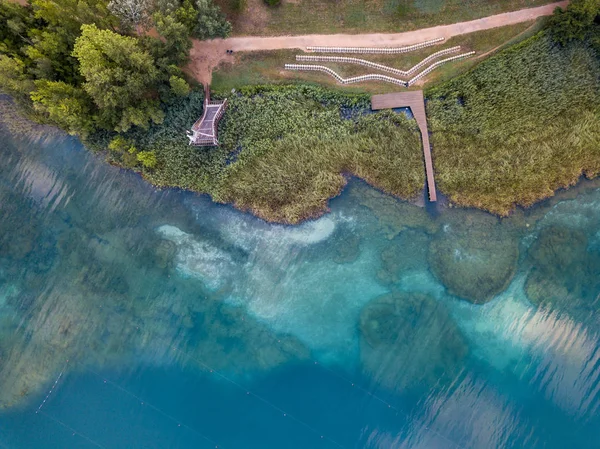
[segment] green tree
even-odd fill
[[[157,164],[157,160],[156,156],[153,152],[149,151],[140,151],[137,155],[137,160],[142,163],[143,166],[147,168],[155,168]]]
[[[132,168],[138,164],[137,156],[138,152],[137,148],[127,139],[122,136],[118,135],[112,139],[107,148],[113,153],[113,156],[117,157],[120,161],[122,165],[128,168]]]
[[[156,29],[159,34],[164,40],[158,40],[159,47],[155,58],[165,58],[168,64],[182,65],[187,62],[192,44],[189,38],[189,31],[185,24],[178,21],[175,15],[165,15],[161,13],[156,13],[153,17]]]
[[[230,22],[228,22],[218,6],[214,5],[213,0],[196,0],[197,20],[193,30],[193,35],[200,39],[210,39],[219,37],[224,38],[230,34],[232,27]]]
[[[71,55],[73,47],[74,41],[63,28],[57,27],[54,31],[52,28],[40,29],[34,29],[30,30],[31,44],[23,48],[23,51],[31,61],[30,73],[38,79],[61,80],[70,83],[78,84],[81,80],[79,73],[77,60]]]
[[[178,8],[175,9],[173,13],[174,16],[178,22],[186,26],[190,34],[192,33],[197,23],[198,13],[193,4],[190,0],[183,0]]]
[[[101,0],[32,0],[32,6],[35,13],[35,17],[46,22],[51,26],[62,28],[66,32],[71,36],[73,40],[80,34],[80,28],[82,24],[94,24],[101,28],[107,28],[115,30],[119,23],[118,19],[108,11],[107,1]]]
[[[10,56],[0,54],[0,91],[9,94],[15,98],[20,104],[27,104],[29,99],[29,94],[34,88],[34,83],[25,71],[25,65],[23,61],[17,57],[8,57]]]
[[[0,4],[0,52],[13,56],[17,55],[21,47],[25,44],[31,43],[27,35],[27,31],[32,26],[33,18],[31,14],[31,9],[19,5],[11,2],[2,1]]]
[[[175,12],[180,6],[181,1],[177,0],[155,0],[155,5],[156,11],[166,15],[169,15]]]
[[[137,152],[137,150],[125,137],[118,135],[110,141],[108,147],[109,150],[119,154],[128,152],[132,154]]]
[[[566,9],[556,8],[554,13],[549,22],[554,39],[563,44],[571,40],[584,40],[588,35],[593,35],[594,39],[598,39],[598,34],[600,10],[600,0],[572,0],[568,5]]]
[[[82,35],[76,41],[73,54],[79,61],[81,74],[85,80],[82,87],[90,96],[99,109],[99,119],[102,126],[110,127],[119,132],[124,132],[134,125],[148,128],[149,122],[162,123],[164,116],[156,99],[156,85],[160,76],[152,56],[142,49],[137,39],[120,35],[108,30],[100,30],[94,25],[82,25]]]
[[[84,137],[94,130],[93,105],[88,95],[81,89],[61,81],[55,81],[39,80],[35,82],[36,90],[31,93],[34,109],[44,115],[57,125],[71,134],[77,134]]]
[[[185,80],[180,77],[174,75],[169,78],[169,82],[171,89],[172,93],[176,96],[184,96],[188,94],[190,90],[190,88],[188,84]]]

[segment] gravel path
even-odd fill
[[[539,17],[551,15],[556,7],[565,7],[569,1],[563,1],[538,7],[494,15],[475,20],[399,33],[356,34],[352,35],[347,34],[284,36],[268,37],[238,37],[205,41],[195,41],[190,54],[191,61],[188,67],[189,71],[202,83],[210,83],[212,71],[222,61],[233,61],[233,57],[225,53],[227,49],[238,51],[252,51],[286,49],[296,48],[303,49],[308,46],[403,46],[417,43],[439,37],[449,38],[455,36],[533,20]]]

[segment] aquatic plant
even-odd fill
[[[357,197],[360,204],[369,209],[371,213],[377,217],[381,229],[388,239],[392,239],[401,232],[407,229],[421,229],[428,233],[435,233],[440,224],[430,216],[424,208],[405,202],[401,201],[386,194],[366,186],[356,186],[351,193],[353,196]]]
[[[564,310],[578,317],[585,317],[596,314],[597,309],[600,299],[600,254],[597,249],[593,250],[588,249],[588,240],[585,233],[581,230],[560,226],[550,226],[542,230],[529,249],[527,261],[531,268],[525,284],[525,291],[529,299],[534,303],[540,306]]]
[[[429,247],[428,261],[433,273],[446,287],[450,293],[474,303],[485,303],[506,288],[513,277],[517,267],[518,255],[518,237],[500,225],[497,219],[483,213],[473,212],[466,217],[462,214],[453,214],[449,211],[446,218],[452,218],[434,237]]]
[[[372,376],[375,381],[388,388],[402,391],[414,387],[432,386],[442,379],[451,380],[461,371],[464,359],[468,352],[468,347],[460,331],[443,305],[431,296],[417,293],[394,292],[379,297],[369,302],[362,311],[360,318],[360,340],[361,362],[364,370]]]
[[[248,210],[269,221],[293,223],[322,214],[327,208],[328,200],[339,193],[346,183],[345,174],[354,174],[386,192],[406,198],[416,196],[425,181],[419,138],[415,124],[402,114],[387,112],[358,116],[351,120],[341,118],[340,107],[352,106],[353,96],[330,95],[329,100],[323,90],[304,86],[287,86],[283,88],[264,89],[259,93],[231,97],[227,114],[220,128],[222,145],[234,159],[223,171],[211,194],[220,202],[231,202],[243,210]]]
[[[310,355],[309,349],[291,335],[274,335],[266,325],[250,318],[243,308],[216,304],[216,308],[209,313],[203,314],[202,321],[198,326],[201,332],[201,337],[191,348],[191,356],[196,358],[216,369],[222,369],[235,374],[247,376],[253,373],[269,370],[291,361],[306,360]]]
[[[333,261],[336,263],[350,263],[356,260],[360,253],[360,249],[361,237],[356,234],[351,234],[345,238],[336,238],[334,250]]]
[[[411,270],[427,270],[427,259],[425,250],[428,246],[429,238],[425,232],[418,230],[409,229],[402,232],[389,242],[381,254],[382,267],[377,274],[378,279],[385,283],[397,283],[403,274]]]
[[[161,239],[156,246],[154,251],[155,265],[163,269],[171,268],[174,264],[174,259],[176,252],[177,247],[175,243],[169,240],[165,239]]]
[[[32,208],[25,209],[22,204],[17,201],[18,195],[8,188],[0,187],[0,203],[2,206],[2,220],[0,223],[0,257],[7,257],[18,260],[26,258],[32,251],[41,233],[42,227],[35,212]]]

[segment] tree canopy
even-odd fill
[[[53,122],[71,134],[77,134],[84,137],[95,129],[93,110],[93,106],[88,95],[81,89],[61,81],[39,80],[35,82],[36,90],[32,92],[31,98],[34,103],[34,108],[38,111],[49,117]]]
[[[125,133],[133,127],[147,128],[151,124],[161,124],[164,114],[161,104],[189,94],[190,87],[180,67],[187,63],[191,46],[190,37],[209,38],[226,36],[231,30],[230,24],[212,0],[32,0],[26,6],[4,1],[0,1],[0,91],[11,95],[34,118],[56,124],[70,133],[86,136],[98,130]],[[154,27],[159,36],[149,36],[143,29]],[[149,167],[150,156],[146,155],[138,160]]]
[[[147,127],[150,121],[160,123],[164,117],[154,91],[159,74],[152,56],[142,48],[138,40],[132,37],[120,35],[109,30],[100,30],[94,25],[83,25],[81,35],[75,43],[73,54],[79,61],[80,72],[86,82],[81,85],[100,110],[100,119],[103,124],[120,132],[126,131],[133,125]]]
[[[157,163],[154,154],[136,146],[138,139],[120,136],[141,135],[135,128],[145,129],[163,122],[165,110],[191,94],[191,89],[181,68],[187,63],[192,43],[190,37],[204,38],[225,37],[231,31],[231,25],[212,0],[32,0],[26,5],[0,0],[0,92],[11,95],[27,116],[35,120],[56,125],[91,142],[126,142],[127,145],[111,145],[110,157],[123,166],[154,169]],[[159,35],[147,33],[148,28],[154,28]]]
[[[555,40],[563,44],[572,40],[583,40],[587,38],[596,48],[600,49],[600,0],[572,0],[568,5],[566,9],[557,8],[550,21],[550,25],[551,33]]]

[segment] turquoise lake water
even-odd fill
[[[479,211],[414,206],[388,197],[358,181],[353,181],[323,218],[295,227],[272,225],[189,192],[154,189],[136,175],[111,167],[84,150],[74,138],[59,137],[16,140],[3,131],[0,138],[0,449],[77,448],[422,448],[600,448],[600,183],[588,182],[502,221]]]

